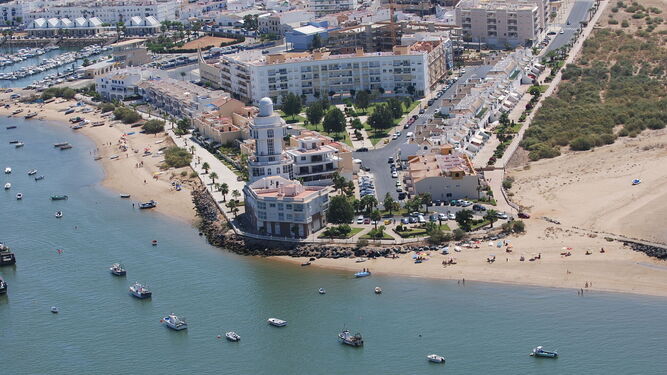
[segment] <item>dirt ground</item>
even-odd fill
[[[235,39],[220,37],[206,36],[187,43],[181,48],[186,49],[190,49],[205,48],[209,46],[215,47],[219,47],[223,43],[229,43],[235,41]]]

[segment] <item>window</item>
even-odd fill
[[[297,212],[303,212],[304,206],[301,204],[296,204],[292,207],[294,207],[294,211]]]
[[[266,203],[264,202],[257,202],[257,205],[258,209],[266,209]]]
[[[287,210],[292,210],[292,204],[286,204],[286,206],[285,206]]]
[[[269,206],[271,208],[275,208],[276,206],[276,204],[274,203],[270,203]]]
[[[280,203],[278,205],[278,209],[279,211],[283,211],[284,209],[284,204]]]
[[[267,130],[267,137],[269,138],[273,138],[274,136],[274,131],[272,129],[268,129],[270,130]]]

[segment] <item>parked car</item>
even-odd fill
[[[392,178],[398,178],[398,173],[395,171],[393,171],[392,174]]]
[[[394,140],[398,139],[399,135],[398,137],[398,134],[393,134],[392,136],[392,140]]]
[[[371,222],[370,218],[364,218],[363,223],[366,224],[370,224]]]
[[[437,222],[438,220],[438,215],[434,214],[433,214],[429,216],[429,220],[432,222]]]
[[[402,187],[398,186],[396,189],[396,192],[399,193],[403,192]]]
[[[455,214],[450,212],[447,216],[449,220],[455,220],[456,216],[455,218]]]
[[[436,101],[434,99],[430,99],[429,101],[428,99],[427,105],[429,106],[434,105],[432,104]]]
[[[470,206],[471,204],[472,206],[472,202],[465,200],[461,200],[460,203],[461,201],[461,206],[466,207]]]
[[[423,108],[419,110],[419,114],[424,114],[425,112],[425,108],[424,110]]]
[[[409,220],[410,223],[416,223],[418,222],[418,218],[414,217],[410,217]]]
[[[441,220],[447,220],[447,215],[443,213],[439,213],[438,215],[438,219]]]
[[[503,219],[508,219],[508,215],[507,214],[502,212],[498,212],[497,215],[498,218]]]
[[[357,219],[356,223],[358,224],[362,224],[364,220],[363,216],[359,216]]]
[[[530,215],[527,213],[523,212],[519,212],[518,215],[519,218],[523,218],[526,219],[530,218]]]
[[[476,211],[485,211],[486,209],[485,207],[479,204],[474,204],[472,207],[473,210]]]
[[[393,157],[389,157],[388,159],[388,163],[390,164],[394,163],[394,159]]]
[[[418,222],[424,224],[422,223],[426,223],[426,221],[423,215],[419,215],[418,218]]]
[[[398,199],[401,200],[405,199],[407,195],[405,192],[400,192],[398,195]]]
[[[410,213],[410,217],[415,217],[415,218],[421,215],[420,213],[415,211],[415,212]]]
[[[405,217],[401,219],[401,223],[404,224],[409,224],[410,220],[409,222],[409,218],[405,218]]]
[[[357,149],[357,152],[367,152],[369,151],[367,147],[364,147]]]
[[[437,200],[433,201],[433,204],[437,206],[439,206],[443,203],[442,202],[441,200]]]

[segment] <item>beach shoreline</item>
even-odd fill
[[[8,108],[0,107],[0,116],[14,117],[10,113],[19,107],[24,111],[15,117],[21,117],[30,112],[37,112],[35,119],[50,123],[55,123],[59,126],[68,127],[68,118],[78,116],[94,122],[101,121],[105,122],[104,126],[92,127],[88,125],[77,131],[91,140],[96,145],[90,156],[98,161],[102,168],[104,176],[100,183],[102,187],[119,194],[131,194],[127,204],[153,200],[159,202],[154,211],[179,221],[194,225],[196,220],[194,206],[191,200],[191,191],[199,185],[198,179],[189,177],[192,171],[190,167],[161,171],[159,165],[162,161],[163,157],[154,157],[160,148],[173,145],[171,138],[164,133],[153,136],[139,133],[140,128],[133,128],[118,121],[104,118],[97,112],[64,114],[64,109],[77,104],[76,100],[59,99],[51,103],[39,104],[15,103]],[[0,98],[5,103],[12,103],[8,93],[1,93]],[[181,183],[182,189],[177,192],[171,182]],[[147,150],[152,154],[146,155],[140,150]],[[127,151],[122,151],[121,146],[127,147]],[[134,134],[122,136],[133,131]],[[186,176],[180,176],[184,171]]]

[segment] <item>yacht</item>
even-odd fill
[[[323,288],[319,288],[318,293],[324,295],[322,294],[326,294],[326,290]]]
[[[363,346],[363,339],[360,333],[355,333],[357,334],[352,335],[349,330],[346,329],[341,332],[340,332],[338,336],[341,343],[352,346],[356,347]]]
[[[187,328],[187,324],[184,318],[181,318],[172,313],[162,319],[162,321],[167,327],[177,331],[182,330]]]
[[[15,148],[19,148],[24,146],[25,144],[21,142],[19,142],[15,144]]]
[[[375,294],[380,294],[382,293],[382,289],[378,286],[379,287],[375,287],[374,290]]]
[[[152,296],[152,292],[145,286],[137,282],[130,286],[129,290],[132,295],[140,299],[150,298]]]
[[[11,167],[6,167],[4,171],[5,174],[11,174],[12,170]]]
[[[6,190],[9,190],[11,187],[11,183],[7,182],[4,186],[5,191]]]
[[[27,114],[24,117],[25,119],[29,119],[34,117],[38,115],[38,113],[36,112],[31,112]]]
[[[117,263],[115,263],[110,267],[110,271],[113,275],[120,276],[124,276],[126,275],[126,271],[121,264]]]
[[[57,218],[62,218],[63,214],[62,211],[56,211],[55,216]]]
[[[282,320],[277,318],[269,318],[267,321],[270,325],[278,327],[283,327],[287,325],[287,321]]]
[[[229,341],[236,342],[240,340],[241,338],[236,332],[230,331],[225,334],[225,336]]]
[[[36,174],[37,173],[37,169],[32,169],[28,171],[28,175],[31,176]]]
[[[445,363],[445,361],[446,361],[444,357],[436,354],[429,354],[431,355],[427,355],[427,360],[431,362],[438,363]]]
[[[0,294],[6,294],[7,292],[7,284],[1,276],[0,278]]]
[[[555,351],[548,351],[544,350],[542,346],[537,346],[539,347],[534,348],[532,352],[531,351],[530,356],[538,357],[553,358],[557,358],[559,354]]]
[[[23,198],[23,194],[22,193],[18,193],[17,192],[16,197],[17,200],[21,200]]]
[[[13,115],[19,114],[19,113],[23,112],[23,109],[17,109],[13,111],[12,114]]]
[[[140,209],[148,209],[156,207],[157,203],[156,201],[152,200],[151,201],[143,203],[140,203],[139,206]]]

